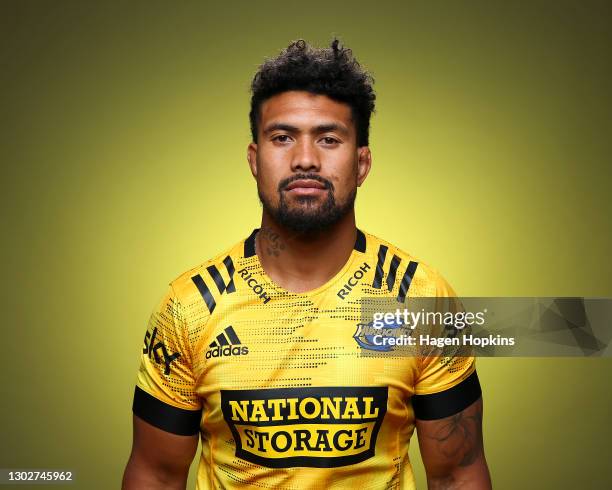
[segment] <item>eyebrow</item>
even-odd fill
[[[313,127],[310,132],[316,134],[331,131],[337,131],[347,136],[350,134],[349,130],[343,125],[336,123],[330,123],[326,124],[321,124]],[[298,133],[301,131],[298,127],[285,123],[272,123],[263,130],[264,135],[268,134],[273,131],[278,130],[282,130],[293,133]]]

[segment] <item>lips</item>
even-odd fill
[[[318,181],[310,179],[300,179],[292,182],[287,186],[286,186],[285,190],[292,190],[301,188],[318,189],[324,190],[326,187],[324,184]]]

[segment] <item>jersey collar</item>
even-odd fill
[[[244,257],[246,258],[254,256],[256,254],[255,249],[255,237],[260,228],[255,228],[252,232],[244,241]],[[357,233],[356,240],[353,249],[361,253],[366,253],[366,239],[365,235],[361,230],[357,228]]]

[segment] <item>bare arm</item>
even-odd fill
[[[198,441],[198,435],[186,436],[176,435],[157,428],[136,416],[133,416],[133,447],[123,477],[122,490],[137,490],[145,489],[149,490],[164,489],[174,490],[179,489],[184,490],[186,486],[189,468],[197,449]]]
[[[455,489],[485,490],[491,488],[491,480],[484,453],[482,431],[482,416],[483,410],[482,397],[477,400],[462,411],[449,417],[436,420],[417,420],[416,424],[420,449],[427,476],[429,490],[440,489],[450,490]]]

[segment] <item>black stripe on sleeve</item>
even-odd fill
[[[397,298],[397,302],[404,302],[413,277],[418,265],[418,262],[410,261],[401,282],[399,292]]]
[[[394,255],[391,262],[390,266],[390,270],[388,275],[387,278],[387,287],[390,292],[393,288],[396,276],[397,269],[401,261],[401,260],[398,256]]]
[[[169,405],[159,400],[137,386],[136,385],[134,396],[132,409],[134,414],[145,421],[158,428],[174,434],[187,436],[197,434],[200,428],[201,410],[189,410],[183,409]]]
[[[235,292],[235,287],[233,279],[233,277],[235,270],[233,263],[230,256],[228,254],[223,261],[225,265],[229,275],[230,280],[227,286],[226,291],[229,293]]]
[[[460,383],[447,390],[438,393],[423,395],[414,395],[412,398],[412,403],[416,419],[423,420],[435,420],[451,416],[463,410],[476,401],[481,395],[481,389],[478,377],[475,370],[473,373]]]
[[[217,305],[212,294],[200,274],[198,274],[194,276],[193,275],[192,280],[198,289],[208,308],[211,315]]]
[[[382,284],[383,270],[383,264],[384,264],[388,247],[384,245],[380,245],[378,252],[378,258],[375,275],[372,285],[372,287],[380,289]]]
[[[216,285],[218,290],[221,294],[224,292],[226,287],[224,282],[217,268],[216,268],[214,264],[207,267],[207,270],[213,279]]]

